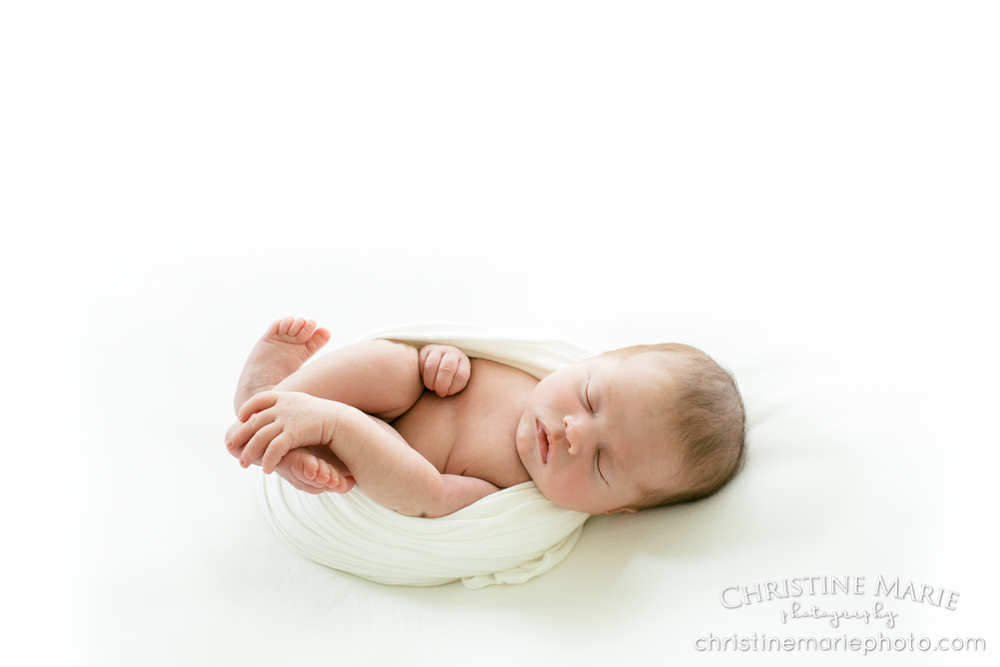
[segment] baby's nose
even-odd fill
[[[564,431],[569,454],[579,453],[586,435],[578,422],[572,416],[567,416],[563,418]]]

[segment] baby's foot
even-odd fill
[[[314,456],[318,462],[317,469],[321,468],[329,472],[331,478],[323,487],[323,491],[330,491],[341,494],[346,493],[354,488],[356,481],[344,463],[326,446],[311,446],[305,448],[297,449],[292,451],[304,451]],[[317,480],[313,480],[314,484],[323,482],[317,482],[319,473],[317,473]],[[302,461],[305,466],[307,462],[303,457]],[[309,472],[304,472],[308,480]]]
[[[251,397],[260,392],[269,390],[296,371],[314,354],[330,340],[331,335],[329,331],[323,328],[317,328],[315,321],[298,318],[287,317],[271,324],[269,328],[251,351],[239,380],[234,402],[236,412]]]
[[[281,459],[280,464],[287,464],[287,471],[305,485],[324,491],[335,491],[342,485],[338,472],[326,461],[318,457],[308,448],[299,448],[289,452]]]

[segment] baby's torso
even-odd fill
[[[424,456],[442,473],[477,477],[504,489],[530,479],[517,453],[515,434],[526,400],[539,380],[524,372],[501,364],[479,359],[471,359],[472,371],[467,387],[458,394],[443,398],[426,389],[420,399],[405,413],[390,423],[412,448]]]

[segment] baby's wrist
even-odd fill
[[[333,401],[318,399],[321,403],[316,412],[316,416],[320,422],[321,436],[321,441],[317,445],[325,446],[333,449],[341,429],[341,423],[345,409],[353,409],[346,405]]]

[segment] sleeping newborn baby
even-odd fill
[[[272,324],[251,352],[238,383],[235,402],[238,420],[226,433],[226,446],[244,468],[258,463],[267,474],[275,471],[299,490],[309,493],[347,493],[356,483],[375,502],[408,516],[443,517],[499,490],[531,480],[543,495],[560,507],[591,514],[626,512],[707,497],[734,477],[744,457],[745,411],[734,378],[701,350],[682,344],[640,345],[603,353],[552,373],[541,380],[511,366],[469,357],[453,346],[428,344],[418,348],[403,342],[376,339],[345,347],[302,365],[330,340],[330,333],[311,320],[285,318]]]

